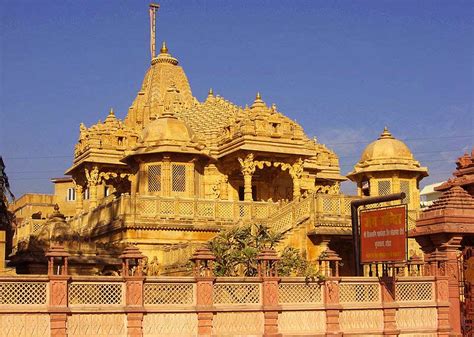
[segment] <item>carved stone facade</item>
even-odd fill
[[[347,262],[340,275],[351,274],[350,233],[350,197],[341,194],[340,183],[347,179],[341,175],[337,154],[305,133],[303,127],[280,111],[275,104],[266,104],[259,92],[249,106],[241,107],[210,91],[202,103],[194,96],[186,75],[177,58],[172,56],[164,43],[158,55],[152,54],[151,64],[136,96],[123,121],[111,109],[104,120],[88,127],[81,123],[72,165],[65,173],[71,177],[70,185],[75,207],[64,212],[66,225],[62,227],[72,239],[66,247],[73,252],[83,252],[84,262],[107,251],[107,262],[95,269],[71,267],[74,273],[118,274],[116,249],[129,244],[136,244],[146,257],[143,268],[151,274],[186,274],[186,262],[195,249],[229,226],[259,222],[288,233],[280,247],[290,246],[298,248],[313,263],[329,245]],[[428,173],[414,158],[408,148],[385,130],[380,139],[369,146],[349,177],[360,184],[365,179],[374,179],[373,187],[388,179],[392,185],[385,192],[407,190],[413,210],[418,202],[417,183]],[[12,263],[29,267],[19,272],[39,271],[45,261],[26,261],[30,248],[47,225],[45,219],[34,232],[27,226],[15,236],[16,252]]]

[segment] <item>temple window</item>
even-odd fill
[[[150,165],[148,168],[148,191],[151,192],[157,192],[161,191],[161,165]]]
[[[404,192],[406,196],[403,200],[403,202],[409,204],[410,202],[410,181],[406,180],[401,180],[400,183],[400,192]]]
[[[90,193],[88,188],[86,188],[83,193],[84,194],[83,198],[84,200],[88,200],[90,197]]]
[[[380,196],[387,195],[391,193],[391,182],[388,180],[383,180],[378,182],[378,195]]]
[[[181,164],[173,164],[172,167],[172,191],[175,192],[185,192],[186,190],[186,172],[185,165]]]
[[[123,144],[124,137],[118,137],[118,145],[120,146],[124,145]]]
[[[75,196],[75,188],[68,188],[67,193],[66,200],[69,201],[74,201],[76,199]]]

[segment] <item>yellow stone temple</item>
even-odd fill
[[[164,42],[158,55],[154,55],[154,26],[152,22],[152,59],[141,86],[124,120],[118,119],[112,109],[103,120],[89,127],[81,123],[72,165],[65,173],[67,178],[54,179],[55,195],[28,194],[17,200],[11,208],[18,218],[11,261],[20,273],[31,273],[42,269],[45,263],[27,257],[35,243],[63,235],[71,256],[71,271],[81,274],[104,274],[114,272],[106,267],[115,258],[114,247],[135,244],[150,261],[158,261],[160,274],[182,274],[193,251],[221,231],[234,226],[251,223],[266,224],[276,231],[287,232],[281,247],[289,245],[300,249],[309,261],[316,261],[322,251],[329,247],[347,262],[341,268],[341,275],[349,275],[353,272],[350,213],[350,202],[357,198],[405,191],[412,225],[419,207],[419,181],[427,175],[427,169],[420,166],[404,143],[395,139],[386,128],[379,138],[365,149],[359,162],[346,178],[341,174],[337,155],[324,145],[306,135],[302,126],[279,111],[275,104],[268,105],[258,92],[249,106],[241,107],[210,91],[203,103],[194,97],[186,74]],[[359,197],[341,194],[340,183],[348,178],[357,183]],[[102,253],[107,257],[97,260]],[[92,261],[85,267],[87,258]]]

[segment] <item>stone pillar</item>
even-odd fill
[[[51,336],[66,337],[67,335],[67,316],[70,311],[68,307],[68,282],[70,277],[68,274],[68,266],[67,262],[69,255],[64,249],[64,247],[59,245],[52,245],[45,255],[48,259],[48,275],[50,286],[50,297],[48,310],[50,314],[50,322]]]
[[[272,277],[262,276],[263,298],[264,324],[264,337],[278,337],[283,335],[278,332],[278,313],[281,309],[278,303],[278,285],[281,278],[274,276]]]
[[[165,196],[170,196],[171,194],[171,178],[172,180],[171,171],[171,164],[170,157],[165,157],[163,158],[162,169],[162,195]]]
[[[300,182],[302,177],[303,169],[303,161],[300,157],[297,162],[292,165],[289,169],[289,173],[293,181],[293,199],[298,199],[301,195],[301,191]]]
[[[214,313],[213,304],[213,286],[215,279],[213,272],[213,267],[212,265],[215,257],[209,249],[205,248],[198,248],[195,252],[190,260],[194,263],[194,267],[193,271],[196,282],[196,308],[198,316],[198,336],[212,336],[213,318]]]
[[[324,286],[325,293],[324,300],[325,298],[326,318],[326,336],[342,337],[342,333],[340,330],[339,318],[340,310],[342,310],[342,307],[339,303],[339,284],[340,278],[333,277],[335,278],[329,278],[325,283],[325,288]]]
[[[144,277],[141,275],[136,275],[134,276],[128,276],[124,277],[126,286],[126,305],[125,309],[127,316],[127,324],[128,336],[135,337],[143,337],[143,331],[142,327],[143,323],[143,318],[145,310],[143,304],[143,285]]]
[[[144,314],[143,287],[144,277],[142,271],[142,264],[144,256],[141,253],[135,246],[128,246],[124,251],[120,257],[122,260],[122,275],[123,275],[126,287],[126,293],[125,297],[126,303],[125,309],[127,316],[127,326],[128,336],[133,337],[143,337],[143,318]]]
[[[76,199],[75,206],[76,214],[78,214],[82,212],[84,207],[83,204],[83,188],[81,185],[77,184],[75,186],[75,195]]]
[[[244,201],[251,201],[253,200],[252,193],[252,175],[249,173],[243,173],[244,175]]]
[[[256,167],[256,163],[254,160],[254,155],[251,153],[247,155],[245,159],[238,158],[239,162],[241,166],[241,171],[244,178],[244,201],[252,201],[252,176],[255,171]]]
[[[461,235],[457,236],[453,236],[441,246],[441,251],[445,251],[447,259],[446,264],[446,276],[448,279],[448,296],[450,304],[449,315],[450,326],[452,327],[452,336],[462,336],[460,323],[461,313],[460,308],[459,285],[460,280],[459,277],[459,271],[457,259],[457,256],[461,247],[460,243],[462,239]]]
[[[90,196],[89,205],[89,209],[93,209],[93,208],[97,207],[98,203],[97,192],[97,187],[100,183],[100,177],[99,170],[97,166],[95,166],[90,170],[86,168],[85,171],[85,175],[87,180],[87,184],[89,191],[89,198]]]
[[[212,336],[213,318],[214,313],[213,306],[213,284],[216,278],[212,276],[196,276],[196,293],[197,297],[196,302],[196,307],[198,318],[198,336]]]
[[[279,295],[278,286],[280,279],[277,274],[276,264],[279,259],[274,249],[268,248],[263,248],[257,257],[258,267],[258,274],[262,281],[263,297],[264,325],[264,337],[278,337],[283,335],[278,332],[278,313],[281,309],[279,305]]]
[[[383,308],[384,326],[384,336],[398,337],[400,331],[397,327],[396,317],[396,313],[399,306],[395,301],[395,278],[389,277],[382,277],[380,283],[381,287]]]
[[[448,276],[436,276],[435,284],[436,288],[437,315],[438,317],[438,336],[442,337],[446,337],[450,336],[451,329],[450,322],[450,305],[448,295],[449,289],[448,280]]]

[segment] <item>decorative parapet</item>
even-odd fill
[[[447,279],[440,277],[403,277],[394,279],[394,295],[386,296],[386,283],[380,282],[378,278],[354,277],[331,278],[323,282],[307,282],[304,278],[288,277],[277,281],[278,287],[264,289],[265,281],[259,278],[213,278],[198,280],[188,277],[148,277],[144,279],[142,300],[135,306],[128,305],[126,298],[130,296],[129,281],[121,277],[72,277],[68,282],[64,307],[70,314],[58,313],[57,306],[50,306],[48,291],[50,281],[45,277],[16,277],[0,277],[0,314],[0,322],[5,322],[6,317],[20,329],[29,329],[31,336],[49,335],[49,331],[63,331],[62,336],[73,335],[93,327],[95,331],[105,331],[110,326],[115,336],[124,336],[129,333],[207,336],[212,333],[219,334],[262,335],[266,332],[274,335],[283,334],[314,335],[323,334],[386,334],[390,332],[400,334],[428,334],[449,333],[446,316],[449,309]],[[23,318],[25,314],[32,315],[32,322],[38,322],[38,330],[33,330]],[[11,335],[10,327],[3,324],[0,328],[0,335]],[[270,297],[276,300],[270,307],[263,297]],[[207,286],[199,288],[199,284]]]

